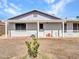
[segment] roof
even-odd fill
[[[14,17],[8,19],[8,20],[17,19],[21,17],[27,16],[33,13],[36,13],[41,14],[47,17],[49,17],[53,19],[61,19],[55,16],[51,15],[50,15],[46,13],[36,10],[34,10],[29,12],[28,12]]]

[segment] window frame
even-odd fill
[[[15,26],[15,30],[26,30],[26,23],[16,23]]]

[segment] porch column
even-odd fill
[[[37,23],[37,36],[39,39],[39,20]]]
[[[64,36],[64,20],[62,23],[63,27],[63,32],[62,30],[63,34],[63,38]]]
[[[5,23],[5,37],[7,37],[7,20]]]

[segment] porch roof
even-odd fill
[[[23,20],[7,20],[7,22],[11,22],[18,23],[16,22],[21,23],[26,23],[29,22],[27,23],[32,22],[63,22],[63,20],[28,20],[30,21],[26,20],[25,21]]]
[[[67,22],[71,22],[76,23],[74,22],[79,23],[79,19],[73,19],[75,20],[70,19],[72,20],[65,20],[65,24]]]

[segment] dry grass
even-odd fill
[[[78,41],[79,38],[67,38],[63,39],[40,39],[38,40],[40,44],[40,46],[39,50],[41,54],[41,55],[45,55],[51,59],[79,59],[79,39]],[[25,45],[25,41],[30,39],[28,38],[11,38],[13,39],[8,38],[10,39],[5,40],[7,39],[2,40],[4,39],[0,39],[0,59],[19,59],[16,57],[21,56],[27,55],[26,54],[27,51],[25,50],[27,50]]]

